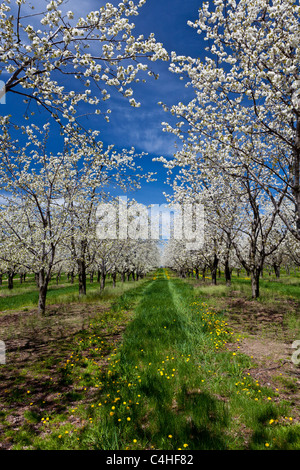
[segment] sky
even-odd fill
[[[143,184],[142,189],[134,193],[133,197],[139,202],[146,204],[159,204],[167,202],[162,192],[172,193],[171,187],[165,183],[167,176],[166,170],[160,162],[153,162],[153,158],[162,156],[171,158],[175,150],[175,136],[162,131],[162,122],[172,120],[171,115],[165,112],[157,102],[161,101],[168,105],[176,104],[180,101],[187,102],[194,97],[192,90],[185,87],[183,81],[179,80],[179,76],[172,73],[168,70],[169,62],[160,61],[153,64],[155,71],[159,73],[159,80],[150,79],[135,91],[136,100],[141,102],[141,108],[130,108],[122,106],[123,113],[112,109],[110,133],[113,138],[126,146],[133,145],[137,151],[149,153],[142,160],[142,167],[147,171],[155,171],[157,181]],[[135,18],[136,34],[142,34],[146,37],[153,31],[157,41],[161,42],[168,52],[175,51],[176,53],[198,57],[203,50],[200,39],[195,30],[187,25],[188,20],[196,20],[198,16],[199,0],[147,0],[146,4],[140,9],[140,15]]]
[[[147,79],[147,83],[133,86],[135,100],[141,102],[141,107],[133,108],[120,96],[113,96],[109,102],[109,107],[112,111],[109,124],[104,121],[97,121],[97,125],[100,132],[100,138],[105,145],[114,144],[117,149],[129,148],[134,147],[137,153],[145,152],[148,154],[138,161],[145,171],[152,171],[157,173],[155,182],[143,183],[141,189],[127,195],[144,204],[161,204],[166,202],[163,191],[169,193],[173,190],[165,182],[167,175],[162,163],[153,161],[157,156],[172,157],[174,152],[175,136],[162,131],[162,121],[171,121],[171,116],[157,103],[161,101],[168,105],[176,104],[180,101],[187,102],[193,97],[193,91],[184,87],[184,81],[179,80],[179,76],[171,73],[168,69],[170,63],[161,61],[149,64],[160,77],[157,81],[150,77],[142,77]],[[140,15],[129,19],[136,24],[134,35],[144,34],[145,39],[150,33],[154,33],[157,41],[162,43],[169,53],[173,51],[181,55],[189,55],[193,57],[200,57],[205,54],[204,46],[195,30],[187,25],[187,20],[197,20],[200,0],[147,0],[145,5],[140,9]],[[74,12],[75,16],[85,16],[90,10],[96,10],[102,5],[106,3],[102,0],[69,0],[66,4],[65,8]],[[19,98],[11,94],[6,98],[5,114],[10,107],[12,111],[19,110],[19,118],[21,119],[21,105],[17,102]],[[109,0],[112,4],[117,5],[121,0]],[[41,5],[40,1],[32,0],[31,4]]]

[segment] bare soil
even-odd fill
[[[8,313],[0,315],[0,337],[5,341],[6,351],[6,365],[0,365],[0,449],[6,450],[11,448],[13,439],[1,437],[2,432],[14,434],[25,425],[37,430],[41,427],[40,420],[35,423],[26,421],[26,412],[33,412],[40,416],[55,413],[62,413],[73,406],[78,405],[78,397],[72,398],[74,391],[71,383],[62,381],[60,366],[71,354],[75,343],[78,339],[78,333],[87,329],[92,318],[108,312],[108,307],[95,303],[75,304],[49,306],[44,317],[39,316],[36,309]],[[125,325],[120,324],[109,330],[104,326],[101,333],[107,347],[107,351],[101,351],[102,358],[97,359],[102,370],[108,365],[106,358],[111,351],[112,343],[116,347],[121,338]],[[83,398],[85,403],[92,401],[97,389],[90,388]]]
[[[278,400],[286,400],[292,404],[295,416],[295,420],[300,422],[300,364],[296,364],[291,358],[295,350],[292,346],[294,341],[300,339],[300,332],[292,327],[289,323],[290,314],[300,317],[300,304],[290,299],[279,299],[270,305],[266,305],[240,297],[240,292],[232,292],[232,296],[224,302],[223,306],[226,310],[229,324],[235,332],[242,335],[240,342],[232,344],[232,349],[247,355],[253,359],[255,366],[248,371],[253,378],[257,380],[261,386],[266,386],[276,391],[279,395]]]
[[[62,383],[58,371],[57,364],[68,356],[72,350],[71,346],[78,333],[88,327],[90,320],[100,313],[108,312],[108,306],[95,303],[75,304],[49,306],[45,317],[39,317],[35,309],[0,314],[0,337],[4,339],[6,346],[6,365],[0,365],[0,450],[10,449],[13,443],[9,438],[1,439],[1,433],[5,431],[17,432],[25,423],[38,430],[40,422],[27,424],[25,416],[26,412],[34,410],[38,412],[63,412],[72,405],[72,384]],[[300,422],[300,367],[291,360],[293,350],[292,345],[293,341],[300,338],[299,332],[292,329],[288,322],[289,314],[300,315],[300,306],[294,300],[281,300],[271,305],[266,305],[241,297],[239,292],[232,292],[230,297],[220,300],[220,308],[225,311],[230,326],[237,333],[242,335],[240,341],[228,346],[253,358],[255,366],[248,371],[260,384],[276,390],[279,395],[278,400],[287,400],[292,404],[294,411],[294,420]],[[125,324],[117,324],[113,332],[103,329],[103,338],[117,346],[122,337]],[[97,390],[91,389],[84,399],[92,401]],[[100,367],[106,367],[105,351],[103,352]],[[59,396],[69,396],[67,401],[59,400]],[[51,357],[50,365],[40,367]],[[79,400],[74,399],[74,406]],[[83,423],[75,423],[80,427]]]

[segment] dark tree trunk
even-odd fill
[[[228,259],[226,259],[224,264],[225,266],[224,271],[225,275],[226,285],[229,286],[231,285],[231,276],[232,272],[230,268]]]
[[[217,273],[218,263],[218,259],[216,255],[214,255],[214,260],[211,269],[212,282],[215,286],[217,283]]]
[[[38,274],[39,289],[38,310],[38,311],[40,315],[44,315],[45,314],[46,304],[46,300],[48,285],[48,278],[49,277],[45,276],[45,273],[44,269],[41,269]]]
[[[273,265],[276,277],[278,280],[280,277],[280,266],[274,263]]]
[[[104,290],[105,286],[106,275],[103,271],[101,275],[100,286],[100,290]]]
[[[8,274],[8,289],[11,289],[9,290],[13,289],[13,281],[14,273],[13,271],[9,271]]]
[[[261,268],[257,268],[256,266],[251,272],[251,282],[252,298],[256,299],[257,298],[259,297],[259,284]]]
[[[79,296],[86,295],[86,269],[85,260],[81,259],[82,260],[78,260],[78,272],[79,290]]]

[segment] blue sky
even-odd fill
[[[152,161],[153,158],[160,156],[172,156],[174,152],[175,137],[162,131],[162,121],[171,121],[171,116],[164,111],[158,102],[162,101],[168,105],[175,104],[180,101],[189,101],[193,96],[192,90],[185,88],[184,81],[180,81],[178,76],[173,74],[168,70],[169,62],[156,62],[153,66],[160,76],[158,80],[147,79],[147,83],[139,87],[135,91],[136,100],[141,102],[141,108],[128,108],[125,104],[121,107],[125,114],[112,108],[111,127],[109,132],[116,142],[122,143],[126,146],[133,145],[137,151],[144,151],[149,153],[142,160],[143,169],[157,172],[157,181],[143,184],[142,189],[133,194],[134,198],[139,202],[146,204],[166,202],[162,191],[170,192],[171,188],[163,182],[166,180],[166,171],[161,163]],[[162,43],[169,53],[174,50],[179,54],[189,55],[198,57],[203,53],[204,49],[199,36],[192,28],[187,25],[187,20],[195,20],[198,16],[199,0],[147,0],[146,4],[140,9],[140,15],[135,18],[136,32],[147,37],[151,32],[155,33],[156,40]]]
[[[112,144],[118,149],[135,147],[137,153],[148,152],[147,156],[137,162],[147,171],[157,171],[157,182],[144,183],[141,190],[127,195],[144,204],[166,203],[162,191],[170,192],[171,188],[163,182],[166,180],[166,171],[161,163],[153,162],[153,158],[161,156],[172,156],[174,149],[175,137],[162,131],[162,121],[171,121],[171,116],[163,111],[158,102],[162,101],[168,105],[189,101],[193,96],[192,90],[185,88],[184,81],[180,81],[178,76],[168,71],[169,62],[149,63],[154,70],[159,73],[160,77],[157,81],[150,77],[140,77],[148,79],[146,84],[133,85],[135,100],[141,102],[141,107],[133,108],[120,96],[113,96],[109,102],[109,107],[112,111],[109,124],[97,118],[97,127],[101,131],[100,138],[105,145]],[[179,54],[190,55],[194,57],[200,57],[205,53],[203,44],[197,32],[187,25],[188,20],[196,20],[198,16],[199,0],[147,0],[146,4],[140,9],[140,15],[131,19],[136,24],[135,35],[143,34],[146,38],[152,31],[155,35],[156,40],[162,43],[168,52],[175,51]],[[82,16],[106,3],[102,0],[70,0],[66,4],[65,9],[74,11],[75,17]],[[8,95],[5,113],[11,109],[13,115],[17,109],[18,120],[22,120],[22,110],[23,106],[18,96]],[[94,129],[95,125],[94,117],[89,117],[89,123]],[[110,0],[110,3],[117,5],[121,0]],[[34,0],[30,3],[41,5],[38,0]]]

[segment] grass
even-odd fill
[[[39,370],[24,371],[14,392],[7,397],[7,403],[26,402],[25,421],[18,431],[7,431],[6,438],[12,440],[14,449],[134,449],[195,450],[276,449],[297,449],[300,445],[300,427],[294,423],[293,412],[290,403],[280,400],[278,394],[252,378],[249,372],[255,366],[250,357],[233,350],[230,346],[238,343],[239,337],[233,333],[224,314],[216,312],[208,302],[199,296],[200,287],[194,289],[191,283],[175,278],[165,270],[159,270],[153,277],[138,283],[132,289],[132,282],[122,293],[106,294],[111,303],[110,309],[95,316],[84,330],[77,332],[57,357],[44,358],[43,371],[48,376],[40,390],[26,390],[29,374],[39,376]],[[212,286],[203,296],[209,298],[213,291],[217,299],[226,296],[225,286]],[[50,372],[55,370],[56,385],[52,383]],[[42,400],[42,390],[49,400]],[[122,339],[118,338],[123,326]],[[53,406],[48,405],[52,396]],[[9,420],[7,413],[2,419]]]
[[[107,279],[105,288],[101,293],[99,283],[95,282],[91,283],[87,280],[87,296],[80,297],[78,293],[78,283],[70,284],[65,275],[62,275],[58,285],[54,279],[50,281],[47,296],[47,305],[64,304],[68,304],[74,302],[93,302],[96,300],[101,300],[104,302],[108,302],[116,296],[121,294],[132,286],[132,282],[118,282],[115,288],[112,287],[112,279]],[[39,296],[35,281],[31,276],[27,276],[26,282],[20,284],[16,279],[13,290],[8,290],[4,283],[0,288],[0,313],[4,311],[22,309],[26,310],[37,306]]]
[[[205,283],[194,278],[188,278],[187,282],[194,286],[195,294],[204,301],[212,308],[220,312],[228,312],[236,313],[236,318],[240,322],[242,318],[241,312],[247,321],[254,320],[261,329],[265,326],[265,330],[261,334],[272,333],[274,337],[277,334],[289,342],[299,338],[300,332],[300,312],[299,308],[300,294],[300,280],[299,273],[297,272],[291,276],[287,276],[284,272],[278,280],[273,276],[266,275],[260,281],[260,296],[257,300],[253,300],[251,296],[251,282],[249,278],[242,274],[239,277],[233,274],[232,279],[231,286],[227,287],[223,274],[217,281],[217,285],[212,285],[209,281]],[[257,312],[265,312],[265,317],[269,317],[269,322],[259,324],[262,318],[256,316]],[[277,322],[274,318],[275,314],[283,316],[282,322]]]

